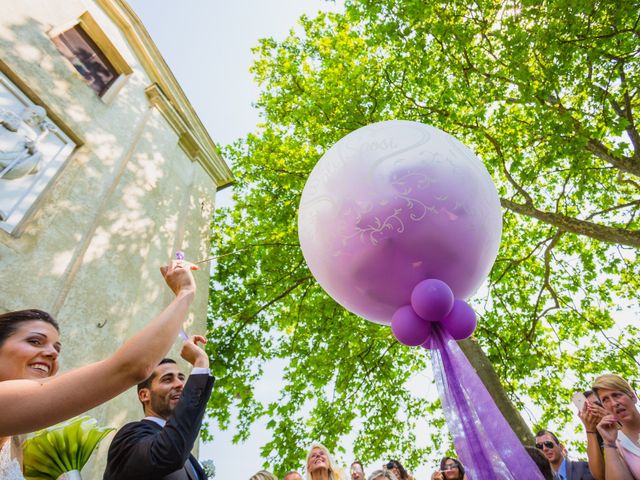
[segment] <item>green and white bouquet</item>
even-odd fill
[[[23,467],[26,480],[62,480],[81,479],[80,472],[87,462],[100,441],[110,432],[116,429],[99,427],[95,419],[85,415],[37,432],[23,442]]]

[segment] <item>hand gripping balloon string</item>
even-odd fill
[[[175,257],[177,261],[181,262],[185,260],[184,252],[178,250],[175,254]],[[189,338],[184,329],[185,328],[181,328],[179,332],[179,336],[186,342]]]

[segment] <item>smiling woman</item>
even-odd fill
[[[0,316],[0,382],[8,380],[21,379],[29,379],[34,380],[43,379],[55,374],[58,369],[58,357],[61,346],[59,340],[59,327],[56,321],[46,312],[36,309],[11,312]],[[0,478],[14,480],[22,479],[18,440],[12,443],[0,437]]]
[[[114,397],[128,388],[148,378],[156,365],[171,347],[178,335],[196,292],[195,282],[190,269],[182,262],[174,262],[160,269],[167,284],[175,294],[173,301],[141,331],[123,345],[109,358],[56,376],[61,345],[57,322],[48,314],[40,310],[23,310],[0,315],[0,428],[0,479],[22,480],[20,448],[16,436],[50,426],[84,412]]]
[[[59,328],[57,322],[46,312],[39,310],[24,310],[7,314],[0,315],[0,381],[16,379],[34,379],[45,378],[56,374],[58,367],[58,357],[61,346],[59,339]]]
[[[307,457],[307,480],[341,480],[342,476],[331,455],[326,447],[318,443],[313,443]]]
[[[466,479],[465,473],[465,469],[460,461],[454,458],[450,457],[443,457],[440,463],[440,469],[433,474],[431,478],[437,480],[462,480]]]

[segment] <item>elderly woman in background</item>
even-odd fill
[[[327,448],[318,443],[313,443],[307,456],[307,473],[306,471],[307,480],[342,480],[342,476],[339,468],[335,463]]]
[[[265,470],[261,470],[252,476],[249,480],[278,480],[276,476],[270,472],[269,472]]]
[[[433,473],[431,477],[432,480],[466,480],[465,469],[460,461],[451,457],[443,457],[440,463],[440,469]]]
[[[367,480],[398,480],[398,479],[394,473],[390,470],[376,470],[369,476]]]
[[[598,376],[591,387],[608,413],[598,424],[597,428],[603,440],[605,467],[605,476],[607,480],[640,480],[640,413],[637,407],[638,398],[628,382],[618,375],[612,374]]]

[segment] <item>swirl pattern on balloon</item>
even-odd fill
[[[501,231],[501,208],[497,193],[489,174],[473,153],[455,138],[435,128],[416,122],[394,120],[372,124],[354,131],[339,141],[318,161],[307,182],[301,198],[298,224],[301,247],[310,269],[322,287],[345,308],[372,321],[388,324],[397,308],[409,304],[412,290],[423,279],[434,278],[447,282],[456,298],[467,298],[483,283],[497,254]]]

